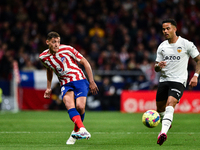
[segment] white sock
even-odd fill
[[[162,121],[162,128],[161,133],[163,133],[167,134],[168,131],[171,124],[173,120],[174,108],[171,106],[167,106],[166,109],[165,114]]]
[[[159,112],[160,118],[162,123],[162,120],[165,114],[165,110],[164,112]]]

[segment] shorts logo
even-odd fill
[[[177,50],[178,53],[181,53],[182,49],[181,47],[178,47]]]
[[[78,96],[83,92],[81,92],[76,95]]]
[[[179,93],[177,93],[177,96],[180,97]]]

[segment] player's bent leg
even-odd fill
[[[74,92],[73,91],[70,91],[66,92],[66,93],[64,97],[63,96],[63,101],[67,110],[72,109],[70,108],[75,108],[74,96]]]
[[[71,145],[75,144],[76,140],[76,139],[72,137],[72,133],[73,135],[75,133],[74,129],[71,133],[70,137],[69,138],[66,142],[67,145]]]
[[[157,111],[159,113],[161,120],[162,123],[162,120],[165,114],[165,112],[166,102],[168,101],[164,100],[162,101],[156,101]]]
[[[84,113],[80,115],[81,117],[82,123],[84,121],[85,113]],[[74,129],[75,132],[78,132],[79,130],[78,126],[75,124]]]
[[[166,111],[164,116],[163,119],[162,124],[162,128],[161,132],[167,134],[168,130],[172,127],[171,126],[173,119],[174,109],[178,101],[177,99],[171,96],[169,96],[167,103]]]
[[[80,96],[82,97],[78,97],[76,100],[76,109],[80,115],[82,122],[84,121],[85,113],[86,98],[87,97]],[[78,132],[79,130],[78,126],[75,124],[74,129],[75,132]]]
[[[167,107],[165,108],[165,112],[161,112],[163,111],[163,106],[165,106],[161,103],[163,102],[156,102],[158,110],[159,111],[162,116],[163,114],[162,123],[162,128],[159,134],[158,133],[158,137],[157,144],[161,145],[166,141],[167,137],[167,133],[168,131],[172,126],[171,124],[173,120],[174,108],[177,100],[173,97],[170,96],[168,99],[167,104],[166,103]]]
[[[170,96],[168,99],[167,105],[164,117],[163,118],[162,124],[162,128],[160,133],[158,137],[157,144],[162,145],[167,139],[167,135],[166,135],[168,131],[171,127],[171,124],[173,120],[174,108],[177,102],[177,100],[173,97]]]
[[[63,102],[65,103],[66,108],[67,108],[70,119],[74,122],[78,129],[80,129],[81,127],[85,127],[84,126],[82,122],[80,114],[78,112],[75,107],[74,98],[74,92],[72,91],[68,91],[63,98]]]
[[[163,133],[167,134],[167,133],[171,126],[173,119],[174,108],[171,106],[167,106],[166,109],[166,113],[164,117],[163,116],[162,127],[161,133]]]
[[[84,120],[85,112],[86,97],[78,97],[76,100],[76,107],[77,111],[81,114],[80,116],[82,121]],[[76,128],[78,127],[80,130],[78,132],[74,132],[72,135],[73,138],[78,139],[89,139],[91,136],[91,134],[86,130],[84,126],[82,127],[77,126]]]
[[[82,97],[78,97],[76,100],[76,107],[77,111],[81,114],[84,114],[85,112],[86,98],[87,97],[80,96]]]
[[[163,119],[163,118],[165,114],[165,112],[160,112],[159,114],[161,119],[160,122],[161,124]],[[172,123],[169,128],[170,130],[172,127]]]

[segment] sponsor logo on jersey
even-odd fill
[[[62,68],[58,68],[57,66],[57,70],[60,74],[63,70]]]
[[[165,55],[164,60],[180,60],[180,56],[166,56]]]
[[[178,47],[177,50],[178,53],[181,53],[182,49],[181,47]]]

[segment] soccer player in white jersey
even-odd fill
[[[46,42],[48,46],[48,49],[42,52],[39,57],[42,62],[47,69],[47,88],[44,94],[44,98],[50,98],[51,90],[51,83],[53,75],[53,71],[57,76],[61,85],[61,92],[63,101],[68,111],[69,117],[75,123],[74,129],[66,143],[67,144],[74,144],[77,139],[90,139],[91,135],[85,128],[83,124],[85,113],[86,98],[89,90],[94,95],[98,93],[98,88],[95,82],[94,82],[92,70],[90,65],[88,61],[74,48],[68,45],[64,45],[60,44],[60,35],[56,32],[50,32],[47,37]],[[83,65],[88,76],[88,81],[82,70],[78,67],[77,62]],[[89,84],[88,82],[89,79]]]
[[[186,39],[176,35],[177,27],[176,21],[173,19],[167,19],[162,22],[162,31],[166,39],[166,40],[162,42],[159,46],[157,50],[157,54],[155,66],[155,71],[160,72],[161,76],[160,76],[158,88],[156,96],[156,101],[157,109],[162,119],[162,127],[160,132],[158,136],[157,144],[162,145],[166,141],[167,137],[167,133],[170,127],[173,120],[173,116],[175,107],[178,102],[182,96],[184,90],[186,86],[188,76],[187,65],[188,67],[188,62],[190,55],[196,62],[196,67],[194,75],[189,83],[190,87],[195,87],[198,82],[198,78],[200,71],[200,57],[199,52],[194,44]]]

